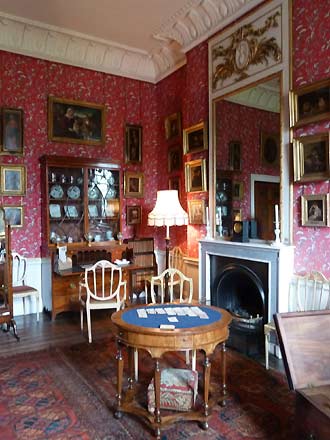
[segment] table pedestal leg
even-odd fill
[[[222,343],[221,367],[222,383],[222,398],[220,404],[222,407],[226,406],[227,387],[226,382],[226,344],[224,343]]]
[[[157,439],[160,439],[160,426],[161,422],[160,411],[160,393],[161,377],[160,364],[159,359],[156,359],[155,363],[154,378],[154,385],[155,401],[155,405],[154,422],[156,426],[155,432]]]
[[[211,368],[211,364],[207,355],[205,355],[204,366],[204,372],[203,377],[204,375],[204,396],[203,394],[204,401],[204,405],[203,403],[204,409],[204,416],[207,418],[209,414],[209,406],[208,402],[209,398],[210,375]],[[208,422],[206,419],[205,421],[201,423],[201,427],[206,430],[207,428],[208,430]]]
[[[116,359],[117,359],[117,396],[116,394],[117,402],[117,409],[115,413],[115,418],[119,419],[120,418],[122,417],[121,407],[122,401],[122,390],[123,370],[123,365],[122,348],[120,344],[121,343],[118,343],[118,347]]]

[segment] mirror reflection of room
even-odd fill
[[[218,236],[231,237],[234,220],[255,220],[257,225],[257,237],[251,237],[266,240],[274,240],[274,208],[276,204],[280,204],[280,113],[280,76],[275,76],[217,101],[214,106],[216,158],[216,228]],[[239,185],[242,189],[237,196],[234,190],[234,185]],[[240,211],[240,218],[236,215]]]

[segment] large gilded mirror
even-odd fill
[[[209,42],[210,140],[209,173],[211,228],[215,239],[230,239],[235,237],[235,221],[242,221],[249,227],[249,238],[269,242],[275,241],[276,219],[280,227],[280,243],[291,244],[291,225],[289,162],[289,110],[288,106],[289,68],[288,24],[285,10],[288,6],[287,0],[275,0],[229,28]],[[244,60],[240,58],[241,53],[245,54]]]

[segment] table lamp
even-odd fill
[[[169,269],[169,244],[170,240],[169,233],[169,226],[180,226],[188,224],[188,214],[184,210],[181,205],[178,198],[178,190],[162,190],[157,192],[157,198],[155,206],[152,211],[148,215],[148,225],[160,227],[161,226],[166,226],[166,235],[165,239],[166,245],[166,265],[165,269]]]

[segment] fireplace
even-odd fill
[[[200,242],[200,302],[209,304],[223,308],[231,312],[233,317],[233,321],[230,330],[230,336],[227,344],[249,355],[260,354],[263,350],[263,325],[271,320],[274,313],[288,311],[288,290],[289,282],[293,269],[293,246],[272,246],[261,242],[251,243],[236,243],[225,241],[205,239]]]

